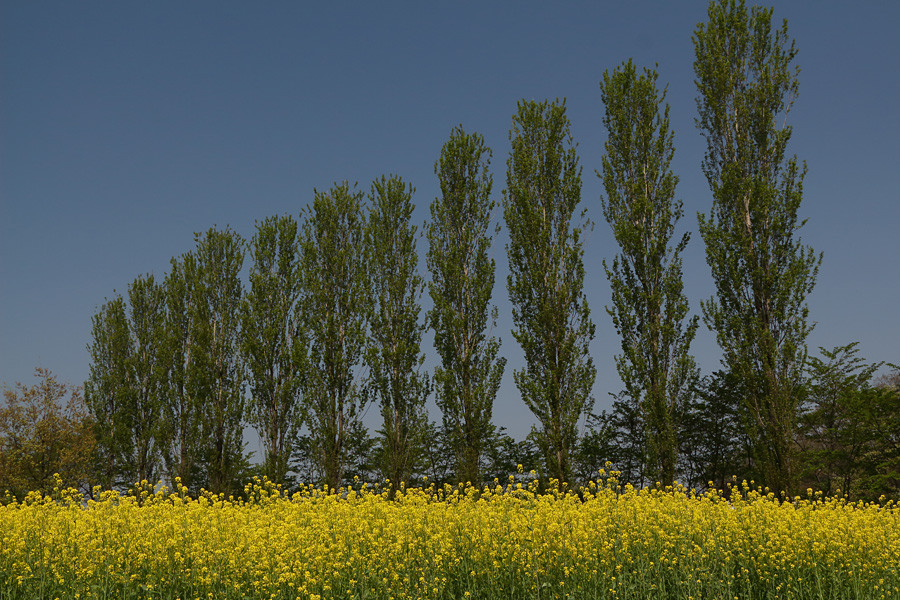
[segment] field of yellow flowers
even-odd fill
[[[895,504],[853,504],[812,495],[786,502],[745,485],[726,496],[721,490],[698,495],[681,488],[636,491],[604,479],[573,492],[539,491],[537,481],[484,488],[430,488],[399,491],[394,499],[379,487],[350,486],[332,494],[310,487],[289,496],[263,481],[248,485],[244,500],[206,494],[191,499],[184,488],[172,491],[139,485],[131,494],[104,493],[96,500],[85,500],[75,490],[59,490],[46,498],[36,494],[0,507],[0,599],[69,598],[155,598],[188,600],[216,598],[315,599],[676,598],[683,599],[830,598],[900,598],[900,510]]]

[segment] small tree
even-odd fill
[[[740,481],[753,478],[750,443],[745,426],[746,413],[739,379],[724,371],[717,371],[698,382],[696,396],[686,409],[681,420],[681,435],[684,451],[679,457],[684,485],[700,490],[708,487],[710,482],[717,489],[724,489],[736,479]]]
[[[635,400],[646,423],[646,453],[650,476],[668,486],[675,481],[679,442],[679,416],[690,401],[699,371],[689,349],[697,328],[697,316],[687,320],[688,300],[683,292],[681,255],[690,238],[687,232],[676,245],[671,245],[675,226],[683,213],[682,202],[673,200],[678,179],[671,171],[670,164],[674,153],[673,134],[669,128],[668,105],[661,111],[666,91],[660,94],[656,87],[657,73],[649,68],[639,75],[630,59],[611,74],[605,72],[600,86],[606,114],[602,120],[608,131],[601,175],[606,194],[602,204],[604,214],[621,249],[610,268],[603,262],[612,290],[613,307],[607,309],[621,338],[622,354],[616,357],[617,370],[625,386],[625,394]]]
[[[241,348],[250,378],[251,396],[248,408],[248,418],[259,434],[264,450],[263,472],[272,482],[285,484],[293,442],[305,417],[305,407],[301,396],[306,373],[307,335],[304,316],[300,310],[303,286],[297,222],[291,216],[269,217],[257,226],[257,232],[251,243],[252,264],[249,275],[250,287],[243,302]]]
[[[580,199],[581,174],[564,103],[530,102],[521,101],[509,135],[512,148],[507,164],[507,188],[504,193],[504,215],[510,241],[507,246],[510,268],[507,285],[513,307],[514,335],[525,353],[526,367],[513,375],[524,401],[541,423],[541,430],[536,432],[539,445],[544,454],[549,476],[565,483],[572,479],[571,455],[577,441],[577,423],[592,405],[591,391],[596,372],[588,349],[595,330],[583,290],[584,272],[581,234],[585,225],[573,227],[571,221]]]
[[[879,452],[882,442],[890,440],[890,434],[883,440],[876,421],[891,417],[877,414],[883,392],[872,385],[874,374],[883,366],[883,362],[868,364],[858,354],[858,342],[831,349],[820,348],[822,358],[812,357],[808,360],[808,383],[803,412],[799,420],[800,462],[802,482],[829,495],[840,491],[846,494],[857,493],[857,484],[864,474],[867,456]]]
[[[374,181],[371,190],[367,236],[374,307],[370,328],[370,342],[366,356],[370,374],[370,389],[380,406],[383,420],[380,443],[381,472],[395,487],[408,481],[420,463],[427,421],[424,405],[430,388],[427,374],[420,372],[424,357],[419,350],[424,326],[419,321],[420,306],[419,302],[424,286],[423,278],[418,273],[418,257],[416,251],[416,227],[410,223],[414,206],[411,201],[415,189],[395,176]]]
[[[310,316],[310,367],[304,392],[308,400],[311,450],[328,486],[333,489],[340,487],[345,472],[348,434],[360,418],[360,411],[364,402],[357,369],[363,357],[367,341],[367,325],[371,310],[371,290],[365,242],[366,221],[363,209],[364,193],[353,190],[345,183],[333,185],[329,192],[316,192],[312,207],[308,210],[302,238],[302,258],[307,292],[302,309]]]
[[[489,256],[491,240],[491,221],[495,203],[490,198],[493,181],[489,171],[491,152],[479,134],[466,134],[462,127],[457,127],[443,148],[434,169],[440,180],[441,195],[431,203],[431,221],[427,229],[428,242],[427,264],[432,276],[428,288],[434,306],[427,316],[435,334],[434,343],[441,358],[441,366],[435,369],[436,398],[443,415],[443,425],[450,449],[455,457],[455,472],[459,482],[481,483],[481,463],[496,430],[491,422],[493,405],[507,360],[497,356],[501,341],[489,336],[488,321],[492,327],[496,324],[497,308],[490,305],[494,283],[495,263]]]
[[[609,434],[616,442],[607,447],[608,452],[604,459],[612,462],[613,469],[619,472],[622,483],[629,483],[638,488],[644,487],[650,480],[648,464],[646,422],[637,398],[632,397],[623,392],[611,395],[614,399],[610,413],[604,412],[599,416],[589,420],[595,425],[593,429],[602,437]]]
[[[79,388],[59,382],[48,370],[39,368],[34,371],[39,383],[29,387],[19,383],[12,389],[4,386],[5,406],[0,406],[0,489],[20,498],[30,491],[38,491],[47,494],[53,491],[56,484],[55,474],[60,476],[63,486],[80,488],[84,493],[89,492],[92,481],[92,455],[95,448],[93,425]]]
[[[900,500],[900,365],[890,364],[893,371],[876,379],[874,392],[870,397],[872,401],[868,404],[868,413],[875,444],[872,452],[866,454],[862,463],[862,473],[858,484],[859,496],[872,500],[880,499],[883,494],[896,502]]]

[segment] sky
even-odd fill
[[[383,174],[397,174],[416,187],[414,222],[421,228],[440,189],[433,165],[455,125],[482,134],[492,151],[493,195],[499,203],[505,184],[511,120],[519,101],[564,98],[583,172],[582,205],[597,224],[584,245],[585,290],[597,331],[590,350],[596,367],[595,413],[607,408],[622,385],[613,363],[621,343],[604,308],[611,303],[602,261],[613,259],[618,247],[601,213],[599,171],[606,137],[599,80],[630,57],[640,67],[655,67],[667,92],[675,141],[674,169],[685,214],[675,232],[693,234],[684,256],[684,289],[695,315],[714,289],[695,215],[710,210],[712,197],[700,167],[706,145],[697,128],[692,33],[706,18],[707,2],[316,2],[1,2],[0,7],[0,384],[32,383],[35,366],[49,369],[62,380],[81,385],[88,376],[92,314],[142,273],[164,278],[172,258],[194,248],[194,233],[228,225],[249,240],[258,221],[273,215],[299,215],[315,194],[344,179],[365,189]],[[775,20],[787,19],[798,49],[800,94],[788,118],[794,132],[788,150],[808,165],[800,208],[802,241],[825,254],[815,288],[807,300],[815,328],[807,340],[811,352],[859,341],[860,357],[900,363],[900,115],[900,4],[888,1],[851,3],[828,0],[775,2]],[[492,245],[497,267],[494,300],[501,314],[496,330],[509,363],[494,407],[494,421],[520,440],[535,422],[518,394],[512,375],[525,361],[512,336],[504,232]],[[692,348],[704,375],[721,367],[715,336],[702,324]],[[422,343],[429,371],[438,362],[428,333]],[[377,427],[378,409],[370,409],[365,422]],[[429,400],[429,418],[440,421],[439,409]],[[418,247],[423,275],[426,239]]]

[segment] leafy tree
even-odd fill
[[[239,276],[244,256],[244,241],[237,233],[227,228],[223,230],[212,228],[204,234],[195,236],[196,278],[190,282],[196,317],[192,324],[197,328],[198,345],[193,350],[201,354],[200,362],[207,371],[205,378],[209,385],[207,397],[200,397],[201,430],[206,443],[207,484],[213,493],[226,493],[240,489],[243,472],[247,466],[243,441],[244,407],[244,371],[239,350],[241,306],[243,291]]]
[[[439,487],[448,484],[458,483],[459,479],[456,474],[456,457],[451,443],[448,429],[431,420],[427,425],[425,436],[428,441],[423,447],[423,454],[422,475],[427,478],[429,483],[433,483]]]
[[[340,487],[346,467],[348,433],[359,419],[364,400],[356,370],[363,357],[367,341],[366,329],[371,309],[371,290],[365,242],[366,221],[363,209],[364,193],[353,190],[345,183],[333,185],[329,192],[316,192],[312,208],[308,209],[301,242],[303,266],[307,292],[303,308],[310,317],[310,367],[304,392],[308,400],[311,447],[328,486],[334,489]]]
[[[643,487],[651,480],[648,470],[646,422],[637,398],[632,397],[623,392],[611,394],[614,399],[612,409],[608,414],[605,410],[600,416],[590,415],[588,421],[590,434],[601,439],[611,437],[615,443],[606,446],[604,460],[611,461],[613,469],[619,472],[619,479],[623,484],[628,483],[639,489]]]
[[[95,469],[98,483],[105,489],[111,489],[115,486],[130,485],[129,477],[125,476],[128,449],[132,448],[130,430],[132,419],[131,409],[134,403],[134,392],[131,368],[133,361],[133,349],[125,301],[118,293],[113,299],[106,302],[92,318],[92,342],[88,349],[91,355],[90,375],[85,384],[85,398],[95,429],[97,463]]]
[[[621,452],[615,429],[611,425],[611,420],[604,412],[600,416],[592,413],[587,415],[585,433],[579,440],[574,462],[575,466],[574,470],[576,479],[579,483],[586,484],[590,481],[596,481],[609,473],[611,467],[616,470],[618,467],[612,466],[613,458],[617,458]],[[629,478],[628,481],[634,485],[641,485]],[[643,451],[643,445],[639,448]]]
[[[430,387],[427,374],[419,372],[425,357],[420,352],[421,339],[424,326],[419,323],[420,299],[424,286],[423,278],[417,273],[416,228],[410,222],[414,206],[411,201],[415,189],[396,176],[384,177],[372,184],[367,235],[374,309],[370,325],[370,343],[365,357],[370,373],[369,387],[380,406],[383,419],[379,450],[382,475],[395,486],[408,482],[421,461],[421,455],[427,421],[424,405]]]
[[[863,470],[858,484],[859,496],[866,499],[875,500],[885,496],[892,498],[895,502],[900,500],[900,365],[890,364],[893,372],[878,378],[874,387],[874,391],[868,404],[870,420],[876,444],[872,452],[867,453],[862,462]]]
[[[496,479],[498,483],[507,483],[511,475],[516,483],[530,483],[532,479],[531,471],[535,471],[543,485],[547,483],[544,471],[543,454],[536,439],[535,430],[531,431],[523,440],[517,441],[505,432],[505,428],[499,427],[488,445],[486,453],[486,460],[483,461],[482,470],[490,479]]]
[[[97,472],[102,488],[129,487],[136,482],[145,480],[155,482],[160,474],[161,413],[165,399],[168,366],[165,289],[150,275],[137,277],[128,287],[128,303],[119,295],[104,304],[92,320],[92,342],[88,349],[91,355],[90,375],[85,387],[86,402],[93,417],[97,442]]]
[[[300,310],[303,286],[297,222],[291,216],[269,217],[257,226],[257,232],[251,243],[252,264],[249,276],[250,288],[243,302],[241,348],[250,375],[251,397],[248,408],[248,418],[259,434],[265,452],[262,471],[270,480],[279,484],[286,484],[293,441],[305,416],[305,409],[301,395],[306,370],[307,336],[304,316]]]
[[[381,482],[381,469],[378,463],[378,450],[379,440],[375,437],[370,435],[367,427],[359,420],[355,420],[350,423],[347,431],[344,475],[345,479],[374,483]]]
[[[48,495],[58,483],[54,475],[60,475],[62,486],[79,488],[88,493],[91,484],[92,456],[95,449],[94,427],[79,388],[59,382],[49,370],[39,368],[34,372],[39,382],[29,387],[19,383],[14,388],[4,387],[5,406],[0,406],[0,488],[21,499],[28,491],[39,491]]]
[[[350,480],[373,484],[381,482],[381,471],[378,461],[378,439],[370,435],[362,420],[354,420],[346,426],[344,444],[344,480]],[[317,442],[311,434],[302,434],[295,438],[292,457],[291,469],[298,474],[297,481],[304,483],[323,481],[325,476],[320,453],[317,449]]]
[[[775,490],[793,492],[796,480],[794,433],[806,354],[805,340],[812,327],[808,322],[807,296],[813,288],[821,259],[795,235],[803,224],[798,218],[805,167],[799,168],[796,157],[785,156],[792,128],[784,123],[798,91],[797,68],[791,66],[797,51],[787,32],[787,22],[773,31],[772,10],[754,7],[748,12],[743,0],[720,0],[709,5],[708,23],[698,25],[694,35],[696,59],[694,65],[698,90],[699,127],[708,144],[703,167],[714,197],[711,213],[697,215],[716,289],[716,296],[702,304],[704,321],[716,334],[726,368],[742,381],[756,463],[767,485]]]
[[[144,481],[155,483],[160,475],[161,458],[159,442],[162,410],[165,399],[168,366],[166,348],[166,296],[164,287],[157,283],[152,275],[138,276],[128,288],[130,338],[132,346],[127,363],[131,389],[127,420],[129,438],[123,450],[128,454],[124,473],[128,484]]]
[[[740,481],[755,479],[750,462],[750,443],[744,423],[746,417],[740,381],[730,373],[717,371],[699,382],[695,398],[686,409],[681,424],[681,437],[684,450],[679,459],[684,484],[695,489],[705,489],[712,483],[713,488],[723,490],[733,482],[736,477]]]
[[[861,490],[858,485],[868,469],[866,463],[882,451],[885,443],[890,444],[892,436],[889,431],[882,432],[878,422],[890,419],[890,411],[881,411],[884,391],[872,386],[873,375],[883,366],[883,362],[868,364],[858,354],[858,343],[854,343],[830,349],[820,348],[822,358],[812,357],[808,360],[808,386],[804,408],[799,424],[801,452],[800,457],[801,477],[804,484],[830,495],[840,492],[857,495]],[[880,487],[869,482],[866,487]]]
[[[496,203],[490,199],[493,179],[489,171],[491,154],[480,135],[467,133],[458,126],[443,147],[435,168],[441,184],[441,196],[431,203],[431,222],[426,230],[429,243],[426,262],[432,277],[428,289],[434,306],[427,315],[435,336],[434,344],[441,358],[441,366],[435,368],[436,400],[443,413],[443,424],[455,462],[454,470],[461,482],[481,483],[480,465],[495,428],[491,422],[493,405],[506,363],[506,358],[497,358],[500,342],[487,331],[489,316],[492,329],[496,324],[497,308],[490,305],[494,283],[495,263],[489,256],[491,218]]]
[[[507,188],[504,193],[504,215],[509,237],[507,249],[511,269],[507,284],[513,308],[514,336],[524,350],[526,367],[513,375],[525,402],[542,424],[536,438],[545,458],[549,476],[563,482],[569,482],[572,475],[571,454],[576,445],[578,420],[592,407],[591,391],[596,372],[588,348],[595,330],[583,290],[582,227],[572,225],[572,217],[580,200],[581,174],[564,103],[530,102],[520,101],[510,132],[512,148],[507,164]]]
[[[612,290],[613,307],[607,309],[622,340],[622,354],[616,357],[617,370],[625,386],[625,394],[636,401],[645,422],[647,466],[651,477],[669,486],[675,481],[679,442],[679,415],[690,400],[699,373],[689,349],[697,328],[697,316],[687,320],[689,305],[683,290],[681,254],[690,239],[687,232],[673,248],[671,244],[675,226],[683,214],[682,202],[673,200],[678,179],[671,171],[670,164],[674,153],[673,134],[669,127],[669,104],[659,111],[665,100],[665,90],[660,94],[656,87],[657,73],[649,68],[639,75],[630,59],[611,74],[605,72],[600,86],[605,109],[603,122],[608,131],[601,177],[607,194],[602,203],[603,211],[621,250],[610,268],[603,262]]]
[[[172,267],[164,282],[167,310],[166,330],[167,334],[166,355],[169,366],[163,410],[160,443],[164,462],[171,484],[177,479],[195,493],[203,482],[205,459],[203,455],[204,441],[201,429],[203,401],[210,396],[209,370],[205,369],[202,331],[199,322],[199,308],[194,288],[199,275],[196,257],[192,251],[171,260]]]

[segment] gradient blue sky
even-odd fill
[[[661,84],[667,82],[676,149],[674,165],[686,214],[678,229],[695,234],[685,255],[685,286],[694,314],[713,290],[695,215],[710,208],[711,196],[700,169],[705,144],[695,127],[692,31],[706,16],[707,2],[394,2],[0,2],[0,383],[31,382],[35,366],[48,367],[62,379],[80,384],[88,375],[91,316],[114,290],[123,292],[138,273],[166,274],[171,258],[193,248],[193,232],[227,224],[249,239],[256,221],[275,214],[298,214],[314,194],[340,180],[358,181],[365,189],[380,174],[397,173],[417,187],[415,223],[424,223],[439,189],[433,166],[454,125],[482,133],[493,151],[494,195],[499,200],[504,186],[510,122],[518,100],[566,98],[583,171],[582,202],[598,225],[585,245],[586,287],[598,333],[591,347],[598,373],[594,393],[598,413],[621,386],[612,361],[620,343],[604,309],[611,296],[600,262],[618,250],[600,211],[601,186],[597,176],[605,141],[599,83],[603,72],[632,57],[639,66],[658,66]],[[799,50],[800,96],[789,119],[795,130],[789,150],[808,163],[801,214],[808,220],[801,237],[825,256],[817,284],[809,300],[811,318],[818,323],[809,340],[811,351],[857,341],[865,358],[900,362],[900,193],[900,4],[893,2],[776,2],[775,19],[787,18]],[[512,371],[523,363],[511,333],[504,233],[494,244],[502,352],[510,359],[495,408],[495,421],[520,439],[534,421],[514,386]],[[713,335],[702,326],[693,348],[705,374],[718,368],[720,355]],[[427,335],[423,345],[431,367],[436,355]],[[368,423],[377,422],[377,410],[369,410]]]

